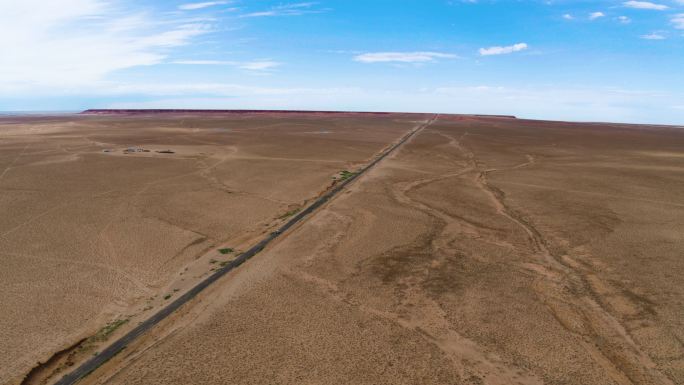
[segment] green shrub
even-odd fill
[[[358,173],[356,172],[351,172],[347,170],[344,170],[340,172],[340,180],[343,181],[348,179],[352,177]]]
[[[280,216],[279,219],[284,219],[292,216],[296,214],[301,211],[301,208],[297,208],[292,210],[291,210]]]

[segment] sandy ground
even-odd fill
[[[684,384],[684,185],[684,132],[672,128],[597,124],[572,124],[501,119],[444,118],[425,130],[286,237],[222,280],[87,379],[86,383],[129,384],[601,384]]]
[[[416,125],[417,116],[319,116],[274,114],[254,116],[113,116],[0,117],[0,292],[0,383],[18,382],[29,370],[58,352],[95,333],[112,320],[132,319],[122,330],[134,323],[135,317],[143,317],[196,281],[222,261],[233,257],[240,247],[278,223],[284,215],[300,207],[326,189],[341,170],[353,170]],[[215,250],[221,246],[237,249],[225,256]],[[150,151],[123,153],[130,146]]]

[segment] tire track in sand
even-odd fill
[[[487,177],[490,173],[514,170],[534,165],[536,159],[528,154],[526,162],[504,169],[483,169],[477,160],[475,154],[464,145],[463,141],[468,134],[467,130],[455,143],[477,171],[475,180],[482,191],[487,194],[499,213],[514,223],[527,234],[534,255],[542,258],[532,271],[540,274],[535,285],[535,290],[550,312],[566,330],[576,336],[583,347],[617,384],[628,385],[643,383],[655,383],[674,385],[673,381],[658,369],[650,356],[641,349],[618,319],[603,306],[600,300],[600,296],[587,281],[586,275],[571,262],[568,255],[556,255],[549,249],[549,242],[531,221],[521,212],[513,208],[507,203],[505,193],[497,187],[490,184]],[[565,289],[573,287],[581,295],[571,297],[567,295]],[[559,276],[560,280],[548,279]],[[583,321],[578,326],[576,319]]]

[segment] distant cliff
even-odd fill
[[[296,110],[229,110],[207,109],[89,109],[79,113],[88,115],[99,114],[154,114],[177,113],[204,114],[261,114],[276,113],[280,114],[295,113],[299,114],[304,113],[333,114],[365,114],[382,115],[393,114],[389,112],[365,112],[343,111],[318,111]]]
[[[85,115],[125,115],[148,114],[246,114],[330,114],[335,115],[352,114],[375,115],[405,114],[418,115],[428,115],[428,113],[378,112],[335,111],[296,110],[243,110],[239,109],[231,110],[209,109],[89,109],[79,113]],[[501,118],[512,119],[517,119],[515,115],[495,115],[473,114],[439,114],[444,116],[461,117]]]

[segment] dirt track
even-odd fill
[[[684,288],[682,284],[684,239],[684,131],[665,127],[564,123],[446,116],[424,131],[303,224],[213,286],[86,379],[85,383],[146,384],[226,383],[441,384],[684,384]]]
[[[88,381],[96,383],[137,384],[200,383],[521,384],[674,384],[683,382],[682,272],[683,165],[681,151],[684,133],[655,127],[599,126],[524,121],[510,122],[487,119],[443,120],[422,132],[406,146],[286,238],[251,261],[187,309]]]

